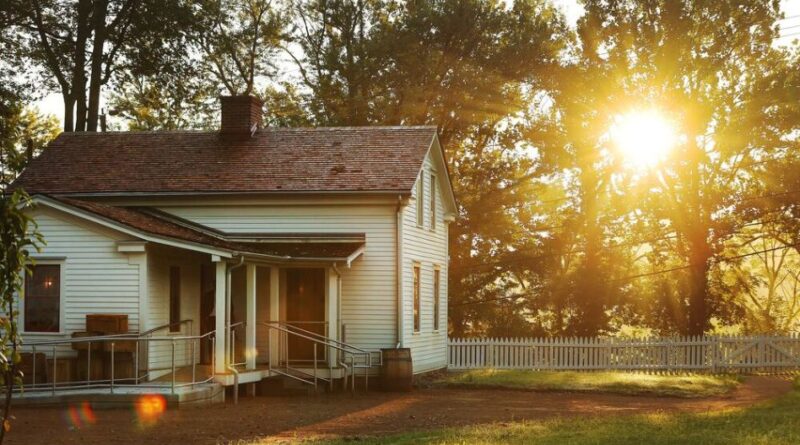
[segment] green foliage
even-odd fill
[[[30,263],[30,250],[36,250],[45,243],[42,237],[37,231],[35,224],[26,212],[32,203],[23,191],[18,190],[11,194],[0,194],[0,315],[0,377],[0,383],[5,391],[5,403],[3,409],[3,423],[0,429],[0,443],[8,425],[11,394],[11,387],[18,382],[21,376],[16,366],[21,361],[18,349],[20,341],[16,304],[18,295],[21,295],[24,274]]]

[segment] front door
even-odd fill
[[[297,268],[286,270],[286,322],[299,328],[325,336],[325,295],[324,284],[325,270],[320,268]],[[314,356],[314,343],[308,340],[289,335],[288,342],[289,359],[295,361],[312,361]],[[324,357],[324,347],[317,346],[317,359],[321,361]]]

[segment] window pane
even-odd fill
[[[25,332],[59,332],[60,314],[60,265],[40,265],[33,266],[26,278],[26,290],[23,302],[24,310]]]
[[[414,291],[413,297],[414,325],[414,331],[417,332],[420,330],[420,267],[415,265],[413,269]]]
[[[170,332],[176,332],[180,331],[180,325],[178,324],[180,320],[180,267],[170,267],[170,289],[169,301],[170,303],[169,312]]]

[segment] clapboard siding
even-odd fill
[[[147,246],[149,294],[147,330],[167,325],[169,320],[170,267],[176,266],[180,268],[181,278],[181,320],[193,320],[190,331],[188,326],[182,326],[179,333],[170,333],[168,329],[162,329],[152,334],[161,337],[175,335],[198,335],[199,329],[200,270],[203,261],[209,261],[207,256],[165,246],[151,244]],[[149,349],[149,366],[153,369],[161,369],[171,367],[172,359],[172,347],[171,342],[152,342]],[[176,342],[176,363],[180,366],[191,364],[191,346],[188,341]],[[196,361],[199,360],[200,345],[196,344]]]
[[[74,332],[85,331],[85,316],[91,313],[115,313],[128,315],[130,330],[137,331],[139,326],[139,265],[129,263],[129,255],[117,252],[117,241],[129,238],[123,235],[80,220],[54,210],[40,208],[31,213],[47,244],[42,247],[42,252],[32,254],[39,258],[63,258],[61,274],[63,285],[62,291],[63,319],[62,333],[50,335],[46,334],[22,334],[26,341],[40,341],[67,338]]]
[[[447,331],[447,225],[444,221],[444,199],[441,185],[437,183],[436,209],[435,213],[436,223],[435,230],[431,230],[430,211],[431,175],[432,171],[440,180],[442,172],[436,172],[429,156],[417,181],[424,181],[423,193],[424,207],[422,224],[417,224],[417,189],[415,185],[412,198],[404,210],[403,219],[403,274],[404,344],[412,350],[413,367],[415,373],[428,371],[446,367]],[[415,333],[413,323],[413,262],[418,262],[421,267],[421,304],[420,331]],[[441,293],[439,331],[433,331],[434,294],[433,285],[434,266],[440,266],[440,277]]]
[[[395,207],[391,205],[286,205],[282,203],[258,205],[231,205],[161,206],[162,210],[194,222],[231,233],[254,232],[278,233],[283,232],[366,233],[366,248],[363,256],[355,261],[350,268],[342,267],[342,299],[341,322],[347,325],[347,341],[361,347],[375,349],[393,346],[396,340],[395,331]]]

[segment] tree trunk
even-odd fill
[[[67,92],[62,92],[62,96],[64,103],[64,117],[63,128],[64,132],[70,132],[74,131],[74,110],[75,100],[73,96]]]
[[[106,20],[108,0],[95,0],[92,18],[92,26],[94,33],[93,49],[91,56],[91,75],[89,91],[89,103],[86,129],[93,132],[97,131],[99,110],[100,94],[102,80],[103,58],[103,48],[107,37]]]
[[[598,220],[598,204],[597,199],[600,180],[594,170],[593,162],[588,162],[583,168],[580,176],[581,186],[581,209],[582,227],[584,242],[584,255],[577,279],[576,294],[574,299],[577,304],[577,316],[572,330],[576,335],[585,336],[596,336],[606,325],[606,317],[605,313],[606,299],[605,285],[601,262],[602,234]]]
[[[687,330],[687,335],[701,335],[709,328],[710,314],[708,306],[708,275],[710,268],[710,261],[711,257],[710,250],[704,238],[693,243],[692,242],[689,275],[688,325]]]
[[[86,58],[86,43],[90,34],[89,21],[92,8],[92,4],[91,0],[80,0],[77,7],[78,11],[76,40],[75,43],[74,64],[72,76],[72,92],[76,106],[74,131],[84,131],[86,128],[86,78],[85,70]]]

